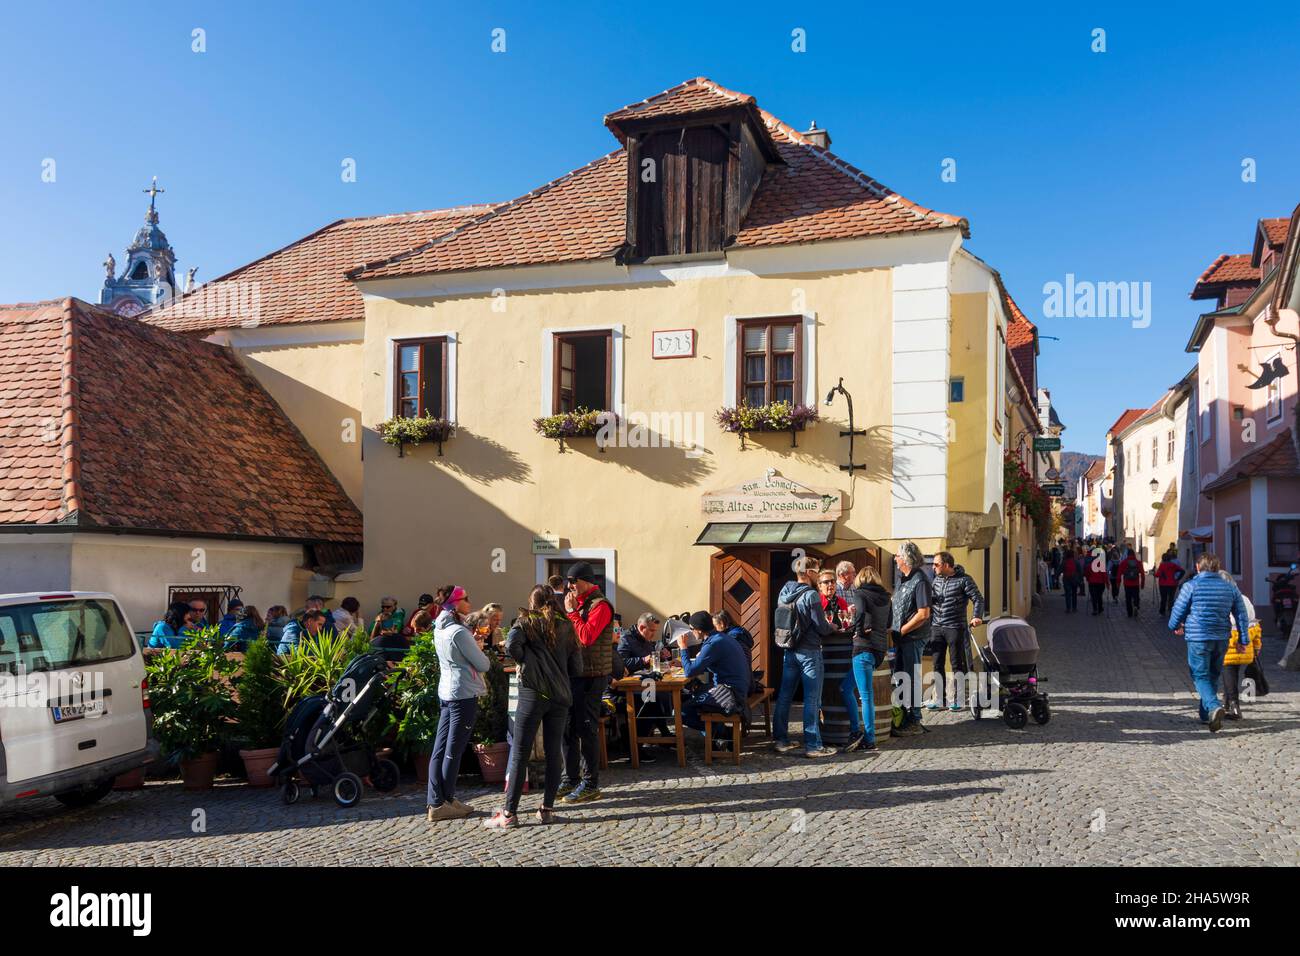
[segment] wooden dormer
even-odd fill
[[[685,257],[719,252],[735,239],[768,164],[784,164],[752,97],[735,94],[702,80],[695,80],[606,117],[605,123],[625,145],[628,154],[626,260],[639,261],[657,257]]]

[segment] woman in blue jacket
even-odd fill
[[[1199,716],[1212,733],[1220,731],[1225,711],[1216,694],[1232,629],[1231,618],[1235,618],[1240,642],[1249,646],[1249,617],[1241,594],[1236,585],[1220,576],[1221,563],[1214,554],[1205,551],[1197,560],[1197,575],[1182,586],[1168,620],[1169,629],[1186,640],[1189,670],[1199,698]]]
[[[184,633],[190,608],[185,602],[174,602],[169,607],[163,619],[157,621],[148,642],[148,647],[152,648],[173,649],[180,648],[188,635]]]

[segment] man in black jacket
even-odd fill
[[[985,602],[974,581],[961,567],[956,565],[953,556],[947,552],[938,552],[933,559],[935,577],[931,587],[932,615],[932,634],[937,646],[933,660],[936,678],[935,695],[926,708],[933,710],[941,709],[946,699],[949,711],[960,711],[963,706],[958,693],[958,673],[964,675],[967,669],[966,649],[968,641],[967,605],[973,605],[974,615],[969,624],[979,626],[985,612]],[[946,675],[944,671],[945,655],[947,659]]]
[[[656,615],[647,611],[639,616],[635,628],[620,629],[616,654],[630,676],[641,671],[657,669],[656,644],[661,623]],[[635,736],[648,736],[656,728],[664,738],[672,735],[668,727],[663,700],[640,700]],[[655,759],[648,749],[642,747],[639,760],[644,763],[654,763]],[[634,732],[629,727],[629,736]]]

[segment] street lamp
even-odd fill
[[[853,440],[856,435],[866,435],[865,430],[855,429],[854,424],[853,402],[850,393],[843,387],[843,378],[840,376],[838,383],[828,392],[825,402],[827,408],[833,404],[834,397],[837,392],[845,397],[848,409],[848,430],[840,430],[840,437],[849,437],[849,461],[847,465],[840,465],[840,470],[852,471],[865,468],[865,464],[855,464],[853,450],[854,445]]]
[[[1153,478],[1149,484],[1151,492],[1154,496],[1158,492],[1159,484],[1157,480]]]

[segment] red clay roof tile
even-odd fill
[[[0,364],[22,370],[14,400],[0,402],[0,461],[15,460],[19,466],[0,468],[0,524],[71,524],[85,528],[109,528],[291,541],[357,544],[363,539],[360,513],[287,417],[229,349],[116,316],[74,299],[0,308]]]

